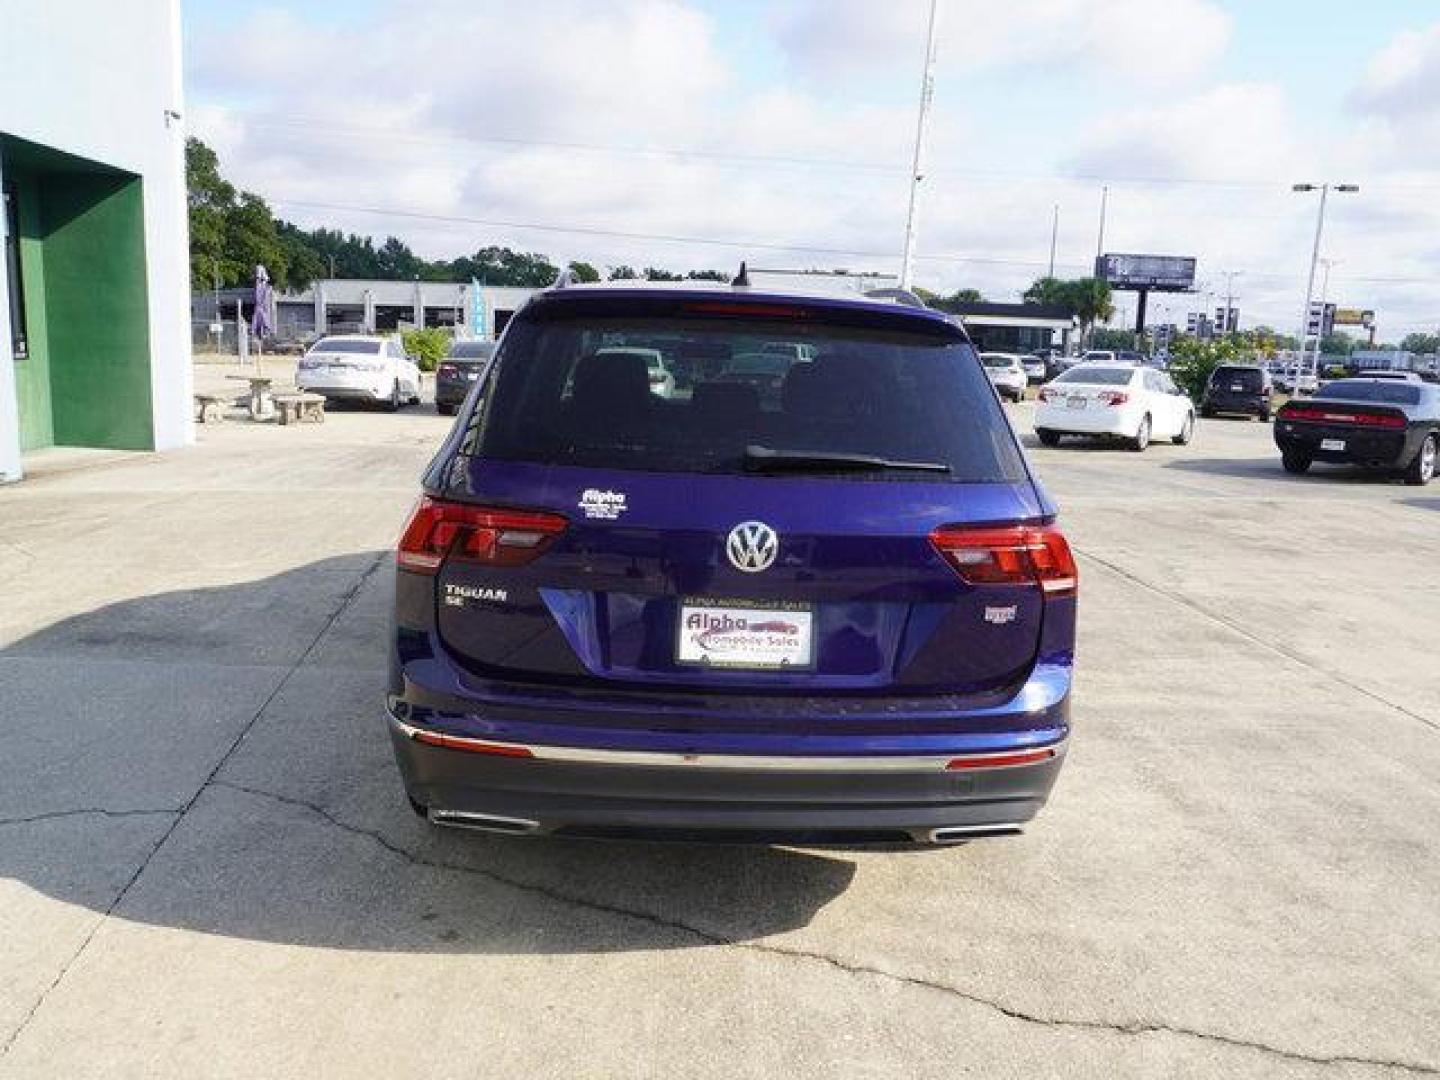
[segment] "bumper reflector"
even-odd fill
[[[437,732],[416,729],[411,736],[414,740],[427,745],[490,755],[523,758],[533,758],[533,753],[527,748],[519,745],[490,743],[480,740],[452,736]]]
[[[946,766],[947,770],[986,769],[1020,766],[1039,763],[1055,757],[1055,749],[1047,747],[1035,750],[991,754],[973,755],[954,758]]]

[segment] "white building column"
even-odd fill
[[[418,279],[414,285],[414,305],[413,321],[416,329],[424,328],[425,324],[424,303],[422,287]]]
[[[321,279],[314,282],[313,286],[314,300],[314,329],[317,337],[324,337],[328,332],[327,309],[327,302],[325,290],[325,281]]]
[[[21,459],[18,402],[12,332],[8,300],[9,294],[8,269],[5,258],[0,257],[0,483],[20,480],[23,474]],[[8,226],[8,215],[0,209],[0,251]],[[0,160],[0,189],[3,189],[3,160]]]

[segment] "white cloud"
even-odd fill
[[[1231,35],[1231,18],[1212,0],[1064,0],[940,0],[940,64],[953,68],[1080,64],[1098,81],[1113,79],[1176,82],[1206,70],[1223,54]],[[828,79],[861,71],[920,65],[928,6],[925,0],[892,0],[880,6],[871,0],[802,0],[774,17],[775,33],[795,69],[813,78]]]
[[[190,124],[219,151],[228,177],[268,198],[291,220],[404,238],[426,257],[449,257],[493,243],[604,264],[729,268],[738,263],[892,270],[898,265],[924,1],[797,0],[768,25],[790,65],[752,67],[725,38],[727,27],[687,0],[404,0],[343,22],[308,22],[299,4],[247,15],[246,42],[264,36],[264,49],[195,37],[189,59]],[[1403,36],[1378,56],[1354,96],[1356,127],[1333,116],[1318,139],[1280,87],[1257,81],[1204,82],[1230,35],[1229,19],[1210,0],[1036,0],[1007,4],[946,0],[944,60],[1001,81],[1065,64],[1095,75],[1078,129],[1040,118],[976,114],[943,95],[933,132],[931,180],[922,206],[919,283],[942,290],[975,285],[994,298],[1013,298],[1045,267],[1052,205],[1061,204],[1059,269],[1081,273],[1093,259],[1099,182],[1089,175],[1120,178],[1112,191],[1107,247],[1195,254],[1209,282],[1223,269],[1247,270],[1236,282],[1246,316],[1290,327],[1300,306],[1315,201],[1288,192],[1289,179],[1360,179],[1367,191],[1334,202],[1325,249],[1337,261],[1332,294],[1401,325],[1440,313],[1424,288],[1363,277],[1423,278],[1440,268],[1440,210],[1433,167],[1440,159],[1440,92],[1426,89],[1438,32]],[[866,89],[889,66],[906,80],[900,104]],[[607,232],[756,242],[749,248],[597,234]],[[428,218],[303,207],[302,202],[408,211]],[[1166,89],[1115,92],[1114,78]],[[1164,303],[1181,316],[1203,297]],[[1124,178],[1166,177],[1186,183],[1124,183]],[[479,222],[533,223],[559,231],[488,225]],[[1034,133],[1006,141],[1007,127]]]

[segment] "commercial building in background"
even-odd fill
[[[188,260],[178,2],[170,0],[118,4],[110,0],[68,0],[64,4],[8,3],[0,32],[0,186],[4,195],[4,258],[0,260],[0,480],[20,479],[27,452],[57,445],[149,450],[180,446],[192,438],[188,312]]]
[[[1070,352],[1071,336],[1078,323],[1069,308],[1055,305],[974,302],[957,304],[955,312],[979,350],[1027,354],[1054,348],[1064,354]]]
[[[462,336],[495,337],[503,330],[511,317],[538,289],[439,282],[351,279],[323,279],[312,283],[307,289],[276,294],[274,337],[281,342],[305,342],[328,333],[390,333],[409,327],[455,327]],[[197,291],[191,298],[192,340],[197,347],[216,342],[223,349],[234,349],[234,326],[238,310],[244,321],[252,317],[252,288]],[[481,329],[475,333],[477,304]]]

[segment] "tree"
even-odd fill
[[[415,357],[418,366],[424,371],[433,371],[447,354],[452,340],[452,335],[449,330],[438,327],[410,329],[402,334],[402,342],[406,353]]]
[[[1196,403],[1200,402],[1213,371],[1222,364],[1253,360],[1255,351],[1254,345],[1248,334],[1239,334],[1211,340],[1201,340],[1191,337],[1180,337],[1171,344],[1167,371],[1174,380]]]
[[[652,267],[647,267],[644,272],[644,278],[650,281],[673,282],[684,280],[684,275],[671,272],[663,269]]]
[[[1419,354],[1432,354],[1440,352],[1440,335],[1417,332],[1406,335],[1400,343],[1400,349]]]
[[[227,257],[225,246],[225,217],[235,207],[236,190],[220,176],[218,156],[200,140],[192,137],[186,140],[185,155],[190,244],[191,286],[195,290],[211,288],[217,280],[225,285],[237,276],[237,268]]]
[[[613,266],[609,270],[608,279],[612,281],[623,280],[637,280],[640,276],[633,268],[627,265]]]
[[[1098,328],[1093,331],[1089,343],[1091,348],[1101,350],[1133,350],[1137,349],[1136,335],[1133,330]]]
[[[1356,349],[1356,341],[1348,335],[1340,333],[1333,333],[1322,337],[1320,344],[1320,350],[1323,355],[1337,355],[1348,356]]]
[[[597,269],[590,263],[572,261],[567,265],[575,281],[585,283],[591,283],[600,281],[600,275]]]
[[[983,302],[983,297],[978,290],[971,288],[959,289],[949,296],[941,296],[927,290],[916,289],[916,293],[933,309],[959,314],[965,305]]]
[[[1021,296],[1026,303],[1053,305],[1068,308],[1080,323],[1083,336],[1096,321],[1108,321],[1114,314],[1111,286],[1101,279],[1090,277],[1066,280],[1047,276],[1037,279]]]
[[[227,265],[233,270],[228,284],[239,285],[251,281],[255,266],[264,265],[276,289],[287,287],[288,261],[268,205],[259,196],[243,191],[232,211],[225,215],[223,233]]]
[[[695,271],[691,270],[685,275],[687,279],[718,282],[726,283],[730,281],[733,275],[724,271],[716,270],[707,270]]]

